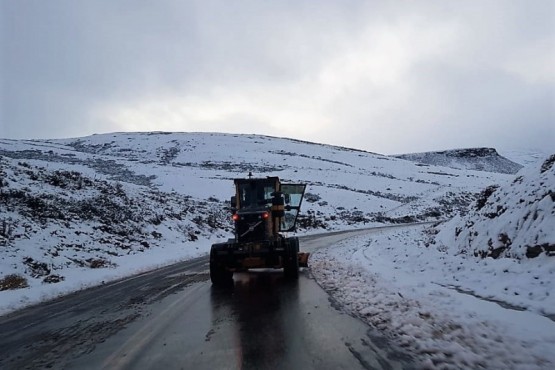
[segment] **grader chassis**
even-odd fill
[[[286,237],[282,233],[294,230],[306,186],[305,184],[283,184],[278,177],[254,178],[249,173],[249,178],[234,179],[235,195],[231,197],[231,209],[234,226],[235,237],[230,239],[226,242],[212,245],[210,255],[210,275],[213,285],[226,285],[232,283],[233,272],[244,271],[254,268],[283,268],[285,278],[298,279],[299,267],[307,266],[308,254],[299,252],[299,241],[297,237]]]

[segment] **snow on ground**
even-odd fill
[[[0,165],[0,314],[23,306],[106,281],[119,278],[174,262],[204,255],[209,251],[210,240],[221,240],[231,229],[223,204],[215,200],[200,200],[177,194],[163,193],[130,183],[104,180],[85,175],[81,172],[60,170],[54,165],[37,161],[22,161],[1,157]],[[39,165],[46,165],[53,168],[46,168]]]
[[[384,230],[344,241],[333,247],[317,251],[311,258],[311,271],[322,286],[351,312],[393,338],[400,345],[424,359],[423,367],[443,369],[477,368],[492,369],[551,369],[555,367],[555,294],[553,294],[555,269],[555,154],[521,170],[512,182],[486,190],[472,205],[467,215],[456,217],[435,227],[417,226]]]
[[[486,284],[490,280],[502,279],[510,263],[506,261],[477,259],[447,254],[425,246],[424,225],[408,229],[390,229],[346,240],[331,248],[318,251],[311,256],[311,270],[318,282],[349,311],[390,337],[399,345],[416,354],[423,360],[422,367],[434,369],[550,369],[555,365],[555,321],[534,311],[524,311],[495,303],[495,297],[504,298],[497,284]],[[481,299],[462,292],[466,289],[471,292],[477,281],[489,286],[489,300]],[[544,274],[541,279],[553,279],[555,272],[555,259],[551,258]],[[534,294],[545,294],[550,289],[537,287],[532,290]],[[552,302],[544,302],[545,312],[554,311]],[[527,268],[534,268],[538,262],[530,260]]]
[[[52,299],[80,290],[127,277],[182,261],[205,255],[210,251],[211,240],[202,240],[195,243],[194,248],[183,248],[183,243],[168,243],[156,249],[143,251],[140,253],[110,258],[113,266],[106,268],[97,268],[93,269],[85,267],[78,268],[67,268],[63,270],[64,280],[53,284],[43,284],[40,280],[30,279],[30,286],[23,289],[2,291],[0,299],[0,315],[5,314],[25,306]],[[76,253],[77,258],[89,257],[86,253]]]
[[[530,149],[515,149],[511,150],[500,150],[498,151],[500,155],[516,163],[526,166],[533,164],[537,162],[542,161],[551,154],[548,150]]]

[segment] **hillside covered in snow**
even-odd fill
[[[206,253],[212,243],[232,236],[228,205],[233,189],[232,178],[245,177],[250,171],[256,176],[278,176],[284,181],[305,182],[308,186],[298,225],[299,233],[349,229],[395,223],[441,220],[464,211],[484,187],[509,181],[511,176],[492,172],[460,170],[434,166],[423,166],[409,161],[351,149],[265,136],[203,133],[115,133],[75,139],[51,140],[0,140],[0,285],[3,306],[18,305],[20,300],[31,302],[43,295],[50,295],[121,276],[139,270]]]
[[[496,258],[505,257],[518,259],[533,258],[543,255],[555,255],[555,154],[544,161],[527,167],[518,173],[517,177],[510,183],[504,186],[492,185],[483,190],[467,215],[455,217],[442,226],[436,238],[443,247],[451,249],[452,253],[468,254],[484,258],[489,257]]]

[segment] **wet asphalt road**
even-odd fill
[[[365,324],[342,311],[311,277],[308,270],[303,270],[297,282],[284,280],[281,270],[258,270],[234,275],[234,286],[228,289],[213,289],[209,280],[208,259],[204,257],[76,293],[66,297],[0,317],[0,369],[66,368],[71,369],[391,369],[410,368],[410,358],[392,349],[384,339]],[[301,238],[301,250],[308,251],[332,244],[346,237],[345,233]]]

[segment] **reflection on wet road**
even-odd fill
[[[70,368],[151,369],[157,368],[176,369],[213,369],[217,368],[240,369],[369,369],[390,368],[389,356],[372,343],[369,328],[357,320],[333,307],[326,293],[321,290],[313,280],[302,275],[298,282],[284,281],[281,271],[256,271],[236,275],[234,287],[229,289],[215,289],[207,282],[198,284],[167,298],[154,306],[151,313],[97,347],[95,351],[72,362]]]

